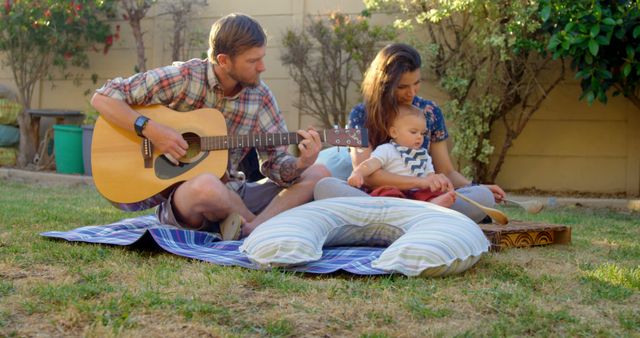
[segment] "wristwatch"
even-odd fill
[[[134,123],[134,127],[136,134],[140,137],[144,138],[143,131],[147,124],[149,120],[150,119],[142,115],[136,119]]]

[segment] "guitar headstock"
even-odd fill
[[[360,147],[368,147],[368,136],[367,129],[328,129],[323,132],[325,137],[324,142],[335,146]]]

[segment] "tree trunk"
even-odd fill
[[[26,113],[26,107],[18,116],[18,122],[20,126],[19,130],[20,132],[19,151],[17,159],[17,164],[18,168],[25,168],[32,163],[37,151],[37,138],[35,124],[31,120],[29,114]]]
[[[634,95],[631,95],[627,97],[634,105],[635,107],[640,109],[640,98]]]
[[[172,61],[179,61],[183,59],[183,55],[181,55],[181,52],[184,48],[186,37],[183,40],[184,33],[186,29],[186,15],[182,12],[175,12],[173,16],[174,22],[173,41],[171,46],[172,48]]]
[[[145,51],[144,47],[143,34],[141,28],[141,18],[131,17],[130,19],[130,23],[136,44],[137,56],[137,60],[138,72],[144,72],[147,70],[146,65]]]
[[[640,109],[640,97],[636,94],[638,94],[638,90],[634,91],[636,92],[629,94],[631,95],[625,96],[625,97],[633,103],[635,107]],[[618,85],[620,84],[615,84],[614,87],[621,92],[624,92],[622,86]]]
[[[36,154],[38,146],[37,142],[38,136],[39,125],[31,119],[31,117],[27,112],[30,108],[37,78],[42,78],[47,70],[48,58],[44,56],[40,58],[40,62],[31,68],[35,75],[31,76],[26,76],[25,65],[21,67],[12,66],[15,81],[18,88],[18,99],[21,104],[23,110],[19,113],[17,118],[19,126],[19,150],[16,162],[18,168],[25,168],[32,164]],[[34,64],[30,61],[30,65]]]
[[[515,138],[509,130],[509,126],[508,126],[505,117],[505,127],[507,130],[507,134],[504,141],[494,169],[491,174],[488,181],[490,183],[494,183],[501,168],[504,163],[508,151],[511,147]]]
[[[172,47],[172,61],[178,61],[182,60],[181,53],[180,54],[183,45],[184,45],[182,41],[182,35],[181,37],[182,32],[176,32],[178,31],[174,32]]]
[[[515,107],[508,107],[504,114],[501,114],[505,129],[507,134],[495,167],[490,176],[490,182],[494,182],[496,179],[506,158],[508,150],[513,146],[513,142],[517,139],[524,129],[535,112],[537,112],[543,102],[551,92],[564,78],[565,68],[563,63],[561,63],[561,70],[552,83],[546,88],[542,88],[542,93],[533,104],[528,105],[528,99],[533,95],[529,92],[525,97],[524,101],[520,100],[515,100],[512,102],[519,102],[521,108],[520,118],[515,122],[515,125],[510,125],[507,118],[507,112]]]

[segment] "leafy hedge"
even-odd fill
[[[540,6],[540,14],[544,22],[544,28],[551,33],[547,49],[552,53],[554,58],[570,57],[572,66],[576,72],[576,78],[580,79],[582,90],[581,99],[585,99],[592,104],[596,98],[603,103],[607,103],[607,96],[610,89],[614,89],[613,95],[623,94],[629,97],[637,97],[638,85],[640,78],[640,6],[637,1],[584,1],[542,0]]]

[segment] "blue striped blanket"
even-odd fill
[[[209,233],[205,232],[179,229],[160,224],[155,216],[150,215],[122,220],[108,225],[87,226],[64,232],[56,231],[42,232],[42,236],[70,241],[127,246],[137,245],[149,248],[159,248],[174,254],[215,264],[228,266],[233,265],[253,269],[258,269],[257,265],[252,262],[237,249],[243,241],[220,241]],[[284,270],[319,274],[336,272],[340,270],[359,275],[379,275],[388,273],[371,267],[371,262],[378,258],[385,248],[363,247],[329,247],[323,249],[323,254],[320,260],[306,264],[285,268]]]

